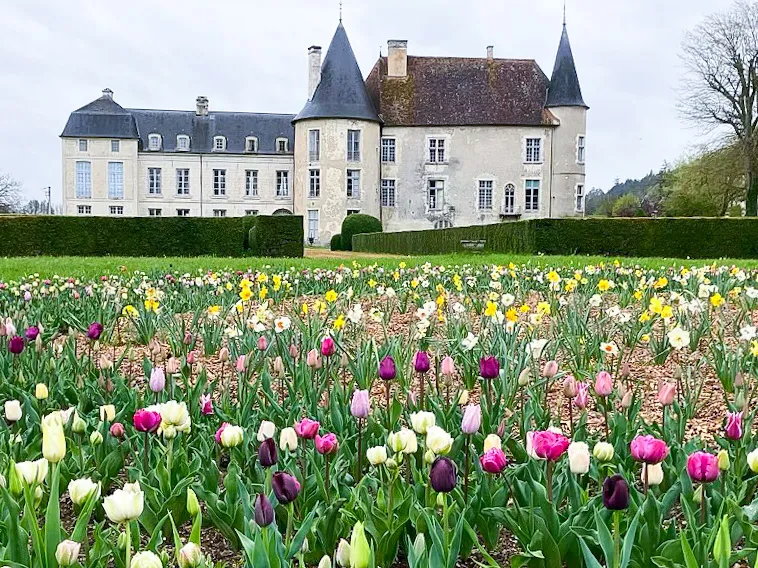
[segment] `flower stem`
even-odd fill
[[[705,525],[706,520],[706,516],[707,496],[705,482],[701,486],[702,493],[701,506],[701,524]]]
[[[553,467],[554,463],[548,459],[546,467],[546,477],[547,499],[551,504],[553,500],[553,485],[552,481],[553,473]]]
[[[125,568],[130,568],[131,562],[131,540],[130,525],[130,521],[127,521],[125,525],[126,544],[125,555]]]
[[[288,552],[291,544],[292,535],[294,524],[294,505],[291,501],[288,505],[288,517],[285,540],[287,549]]]
[[[615,553],[613,563],[614,568],[618,568],[620,566],[621,546],[620,521],[621,517],[621,511],[616,510],[613,514],[613,519],[614,545],[614,549]]]
[[[358,419],[358,427],[357,450],[358,455],[357,458],[357,469],[356,480],[360,482],[362,475],[362,419]]]
[[[465,449],[464,474],[464,502],[467,506],[468,502],[469,476],[470,447],[470,435],[467,435],[465,439],[466,444]]]

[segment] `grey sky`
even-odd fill
[[[306,48],[314,43],[326,48],[338,23],[338,0],[177,0],[112,2],[77,0],[0,0],[0,106],[0,169],[22,182],[26,198],[41,198],[43,187],[53,186],[53,201],[60,201],[60,134],[70,112],[97,98],[104,87],[110,87],[121,106],[137,108],[192,109],[197,95],[209,96],[211,109],[297,113],[305,102],[307,86]],[[683,35],[711,12],[729,7],[729,0],[568,0],[568,29],[585,100],[589,106],[587,186],[608,189],[615,178],[639,177],[681,157],[697,143],[698,132],[682,121],[676,111],[677,89],[682,71],[678,56]],[[561,32],[562,0],[484,0],[465,2],[446,0],[344,0],[344,24],[365,77],[388,39],[408,39],[410,55],[485,56],[487,44],[495,44],[495,57],[535,59],[549,77]]]

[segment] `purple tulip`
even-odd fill
[[[480,376],[484,379],[493,379],[498,377],[500,370],[500,366],[498,360],[493,356],[481,358],[480,363]]]
[[[449,493],[455,488],[457,480],[457,467],[453,461],[446,457],[442,456],[436,458],[431,467],[430,474],[430,482],[433,489],[440,493]]]
[[[390,356],[386,356],[381,360],[379,367],[379,376],[382,380],[389,381],[394,380],[396,376],[396,367],[394,359]]]
[[[426,373],[430,370],[430,360],[429,356],[426,352],[422,351],[418,351],[414,357],[414,369],[416,372],[421,374]]]
[[[100,337],[104,329],[102,324],[98,322],[94,322],[90,324],[90,325],[87,331],[87,337],[92,341],[97,341]]]
[[[262,528],[270,525],[274,522],[275,514],[271,502],[265,494],[262,493],[256,496],[254,507],[254,518],[257,525]]]
[[[34,326],[29,326],[25,331],[25,335],[27,340],[31,342],[35,340],[37,340],[36,339],[40,332],[38,327]]]
[[[278,457],[276,444],[273,438],[268,438],[261,443],[258,450],[258,459],[262,467],[267,468],[271,467],[278,462]]]
[[[625,479],[619,473],[613,476],[606,478],[603,484],[603,489],[602,493],[604,506],[610,510],[624,510],[628,508],[630,499],[629,494],[629,486]]]
[[[165,374],[162,368],[158,367],[154,367],[151,372],[149,383],[149,387],[153,393],[157,393],[161,392],[165,389],[166,383],[166,379]]]
[[[24,347],[24,339],[17,335],[11,338],[8,343],[8,348],[11,353],[15,355],[19,355],[23,351]]]
[[[272,479],[272,487],[277,500],[281,504],[287,505],[296,499],[299,493],[301,488],[300,484],[296,478],[285,472],[279,471],[274,473]]]

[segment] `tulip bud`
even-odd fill
[[[700,484],[695,490],[693,496],[693,502],[699,505],[702,503],[703,496],[704,484]]]
[[[530,372],[529,368],[524,368],[520,373],[518,379],[518,384],[520,387],[524,387],[528,385],[531,379]]]
[[[285,376],[285,367],[281,356],[277,356],[274,361],[273,366],[273,373],[276,378],[281,378]]]
[[[594,445],[593,451],[593,455],[598,461],[602,463],[606,463],[612,461],[614,457],[615,452],[614,447],[610,443],[604,442],[599,442]]]
[[[633,393],[630,389],[624,396],[622,399],[621,403],[621,407],[625,409],[627,409],[631,407],[633,402]]]
[[[116,422],[111,425],[110,429],[110,433],[113,437],[118,438],[122,438],[125,433],[125,429],[122,423]]]
[[[195,568],[200,565],[203,558],[202,552],[199,546],[193,542],[189,542],[181,548],[178,554],[178,563],[180,568]]]
[[[736,388],[740,388],[744,386],[744,380],[743,376],[741,372],[737,372],[734,379],[734,387]]]
[[[317,568],[331,568],[332,565],[330,557],[328,555],[324,555],[321,559],[319,563]]]
[[[83,419],[79,416],[77,411],[75,409],[74,413],[71,426],[72,432],[79,434],[83,434],[86,429],[86,424]]]
[[[57,463],[61,461],[65,455],[66,451],[66,442],[60,413],[56,412],[48,415],[43,418],[41,423],[42,435],[42,452],[44,457],[51,463]]]
[[[342,568],[350,568],[350,544],[344,538],[340,540],[337,548],[336,557],[337,564]]]
[[[268,421],[263,421],[260,425],[257,435],[257,439],[260,443],[267,439],[274,437],[276,429],[275,423]]]
[[[180,370],[181,364],[178,358],[171,356],[166,363],[166,368],[165,372],[171,375],[177,374]]]
[[[103,437],[101,433],[97,430],[94,430],[90,436],[90,444],[94,446],[95,446],[99,445],[103,443]]]
[[[119,550],[125,550],[127,541],[125,532],[120,532],[118,537],[117,540],[117,546]],[[134,563],[132,560],[132,565],[133,567]]]
[[[469,391],[464,389],[460,394],[458,400],[458,405],[463,406],[464,406],[468,403],[469,397]]]
[[[384,464],[387,460],[387,452],[385,446],[378,446],[369,448],[366,452],[367,459],[371,465],[376,466]]]
[[[352,532],[349,550],[349,564],[350,568],[368,568],[370,560],[371,553],[368,542],[366,538],[364,528],[362,523],[359,520],[355,525]]]
[[[103,421],[112,422],[115,418],[116,413],[114,405],[110,404],[111,405],[102,405],[100,408],[100,420]]]
[[[84,505],[91,495],[95,494],[99,495],[100,491],[100,485],[95,483],[89,478],[82,478],[80,479],[72,480],[68,486],[68,490],[70,498],[73,504],[79,506]]]
[[[299,349],[297,345],[293,344],[292,343],[289,347],[289,353],[292,358],[292,359],[296,360],[298,358],[299,354]]]
[[[58,544],[55,555],[58,565],[63,567],[72,566],[77,562],[81,544],[70,540],[64,540]]]
[[[199,501],[194,491],[190,488],[188,488],[187,491],[186,510],[191,517],[197,516],[200,511]]]
[[[317,349],[312,349],[307,353],[306,360],[307,366],[313,369],[317,369],[321,368],[322,364]]]
[[[227,362],[229,359],[229,349],[226,347],[222,347],[219,352],[218,356],[220,361],[223,362]]]
[[[563,386],[563,393],[565,397],[571,399],[576,398],[577,394],[577,385],[576,380],[573,375],[569,375],[564,379]]]
[[[450,356],[446,356],[441,363],[441,372],[446,378],[450,378],[454,375],[455,371],[455,367],[454,360]]]
[[[48,398],[49,394],[48,387],[43,383],[38,383],[35,387],[35,398],[38,400],[44,400]]]
[[[186,331],[183,340],[183,344],[186,345],[191,345],[193,342],[193,338],[192,334],[188,331]]]
[[[163,567],[168,566],[170,566],[171,559],[168,553],[165,549],[164,549],[160,551],[158,555]]]
[[[559,369],[558,364],[554,359],[550,361],[546,362],[543,368],[543,377],[550,379],[557,375]]]
[[[743,411],[745,406],[745,399],[744,390],[742,389],[736,393],[734,400],[734,405],[737,411]]]
[[[257,525],[262,528],[271,525],[275,519],[274,511],[271,503],[267,496],[262,493],[256,496],[254,504],[254,518]]]
[[[131,568],[163,568],[163,564],[161,558],[151,551],[143,551],[135,554],[131,561]]]
[[[16,422],[22,418],[23,414],[20,402],[17,400],[10,400],[5,402],[4,407],[4,413],[6,421],[11,422]]]
[[[424,455],[424,462],[428,465],[432,464],[436,458],[435,453],[431,450],[427,450]]]
[[[720,471],[728,471],[730,468],[730,459],[729,455],[727,451],[722,449],[717,455],[718,466]]]
[[[298,443],[298,438],[295,430],[291,427],[287,427],[282,430],[280,434],[280,448],[282,451],[287,450],[291,452],[297,451]]]
[[[649,486],[658,486],[663,482],[664,478],[664,474],[661,463],[656,464],[644,464],[642,471],[641,478],[642,482],[645,483],[645,469],[647,469],[647,482]]]
[[[631,373],[630,367],[628,363],[629,362],[624,361],[620,374],[620,378],[624,379],[628,379],[630,377]]]

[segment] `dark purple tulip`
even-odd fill
[[[103,325],[98,322],[94,322],[90,324],[87,333],[87,337],[92,341],[97,341],[100,337],[103,331]]]
[[[418,351],[414,357],[414,370],[418,373],[425,373],[429,371],[430,367],[430,360],[429,356],[426,352],[422,351]]]
[[[23,351],[24,347],[24,339],[17,335],[12,337],[9,341],[8,346],[9,351],[15,355],[19,355]]]
[[[390,356],[386,356],[381,360],[379,367],[379,376],[382,380],[389,381],[394,380],[396,376],[396,367],[394,359]]]
[[[493,356],[481,358],[480,363],[480,376],[484,379],[493,379],[499,376],[500,366],[498,360]]]
[[[29,326],[25,331],[25,335],[27,340],[31,342],[35,340],[39,334],[39,328],[35,326]]]
[[[264,468],[268,468],[274,465],[278,462],[278,457],[276,444],[273,438],[268,438],[261,443],[258,450],[258,459],[260,463]]]
[[[610,477],[606,478],[603,484],[603,502],[605,507],[610,510],[624,510],[628,508],[630,499],[629,492],[629,486],[623,476],[617,474]]]
[[[274,522],[274,511],[271,502],[263,493],[257,495],[254,505],[254,516],[256,524],[260,527],[266,527],[270,525]]]
[[[279,471],[274,473],[272,479],[272,487],[277,500],[281,504],[289,504],[297,498],[301,488],[300,484],[296,478],[285,472]]]
[[[453,461],[446,457],[441,456],[436,458],[431,467],[430,474],[430,482],[433,489],[438,492],[443,493],[449,493],[455,488],[457,480],[457,467]]]

